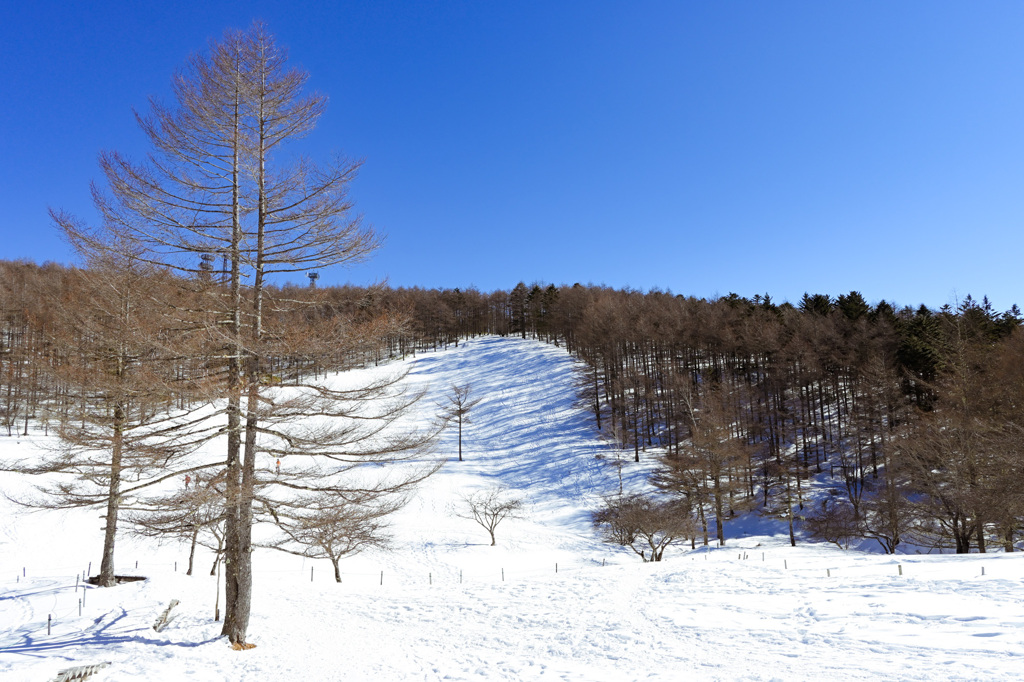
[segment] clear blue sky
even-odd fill
[[[765,293],[795,302],[804,291],[837,294],[859,289],[868,299],[937,306],[967,294],[988,295],[999,309],[1022,302],[1020,261],[1024,242],[1024,3],[1018,2],[512,2],[193,2],[4,2],[0,14],[0,94],[0,258],[70,261],[45,212],[50,205],[93,220],[88,184],[99,177],[96,154],[108,148],[139,156],[146,151],[131,108],[145,109],[148,95],[165,97],[172,72],[224,31],[261,18],[331,102],[323,122],[300,149],[324,160],[336,150],[366,161],[352,194],[365,218],[388,235],[386,244],[365,267],[324,272],[320,283],[366,283],[386,276],[393,286],[511,288],[516,282],[591,283],[702,296]]]

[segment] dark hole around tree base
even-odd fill
[[[117,584],[127,583],[146,580],[147,576],[137,576],[115,575],[115,577]],[[86,579],[86,583],[95,585],[99,585],[99,576],[91,576]]]

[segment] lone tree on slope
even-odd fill
[[[447,419],[456,421],[458,426],[458,450],[459,462],[463,461],[462,448],[463,424],[470,424],[470,411],[481,401],[482,397],[471,398],[472,388],[470,384],[460,386],[452,384],[450,393],[446,396],[448,403],[443,405],[442,408]]]
[[[456,511],[455,515],[461,518],[471,519],[487,530],[491,539],[491,546],[496,546],[495,532],[498,525],[507,518],[522,518],[524,504],[521,498],[510,495],[507,489],[503,487],[495,487],[489,489],[478,491],[462,498],[463,510]]]

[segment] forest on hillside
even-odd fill
[[[1023,451],[1024,351],[1018,308],[1000,313],[968,296],[957,305],[934,310],[867,303],[857,291],[841,296],[805,295],[798,305],[732,294],[714,300],[586,286],[517,286],[508,291],[319,287],[265,286],[260,347],[263,384],[286,385],[317,380],[325,374],[446,348],[477,335],[515,335],[561,346],[586,364],[578,385],[579,400],[592,413],[594,426],[636,461],[657,460],[653,482],[667,500],[664,512],[693,518],[699,540],[727,542],[727,521],[741,511],[754,511],[788,521],[793,543],[797,527],[842,547],[859,538],[875,539],[886,553],[903,544],[983,552],[993,542],[1012,552],[1024,529]],[[83,268],[0,261],[0,426],[9,437],[36,429],[68,436],[88,419],[110,419],[126,397],[145,422],[205,405],[227,362],[217,316],[184,314],[210,307],[202,302],[227,294],[225,276],[203,258],[190,278],[145,268],[127,282],[97,264]],[[810,478],[829,481],[829,495],[809,500]],[[118,315],[131,305],[131,325]]]

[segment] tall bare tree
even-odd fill
[[[379,245],[379,238],[353,211],[346,192],[360,165],[340,158],[323,167],[303,158],[284,163],[284,145],[311,132],[326,106],[326,96],[302,94],[308,75],[287,65],[287,54],[259,22],[243,32],[230,31],[204,55],[195,55],[173,80],[174,105],[151,101],[149,116],[136,116],[153,149],[145,163],[137,164],[116,153],[103,153],[100,163],[110,191],[93,190],[106,229],[122,230],[144,247],[146,260],[209,282],[202,255],[213,254],[227,261],[224,286],[207,287],[202,304],[179,312],[207,337],[212,358],[220,358],[221,389],[209,397],[218,398],[227,442],[225,462],[225,618],[223,632],[235,647],[244,648],[251,606],[254,501],[269,468],[257,466],[260,453],[308,455],[339,464],[331,473],[340,475],[359,462],[419,456],[419,448],[432,436],[407,430],[385,435],[379,428],[355,429],[350,424],[391,419],[394,404],[370,415],[350,406],[370,397],[309,384],[288,398],[269,383],[268,363],[288,332],[267,327],[267,279],[276,273],[289,273],[359,262]],[[271,484],[300,493],[340,487],[336,477],[327,476],[323,487],[282,477]],[[347,425],[308,427],[293,420],[310,414]],[[430,465],[409,471],[401,480],[410,485],[431,470]],[[381,494],[395,492],[396,481],[368,485]],[[310,305],[281,297],[274,302],[279,306]],[[380,386],[369,392],[380,399]],[[288,504],[283,497],[274,498],[278,505]]]
[[[147,304],[154,291],[167,281],[139,258],[138,244],[122,233],[96,235],[60,213],[53,213],[64,234],[88,266],[77,273],[76,297],[56,304],[64,336],[52,340],[58,347],[75,350],[75,361],[47,367],[75,398],[58,423],[58,442],[41,461],[10,463],[4,466],[29,474],[55,474],[37,489],[44,495],[20,501],[28,505],[47,507],[103,506],[105,510],[104,538],[98,583],[103,586],[115,585],[115,545],[122,502],[167,479],[208,430],[193,415],[168,410],[171,388],[167,358],[155,341],[161,330],[161,314]]]

